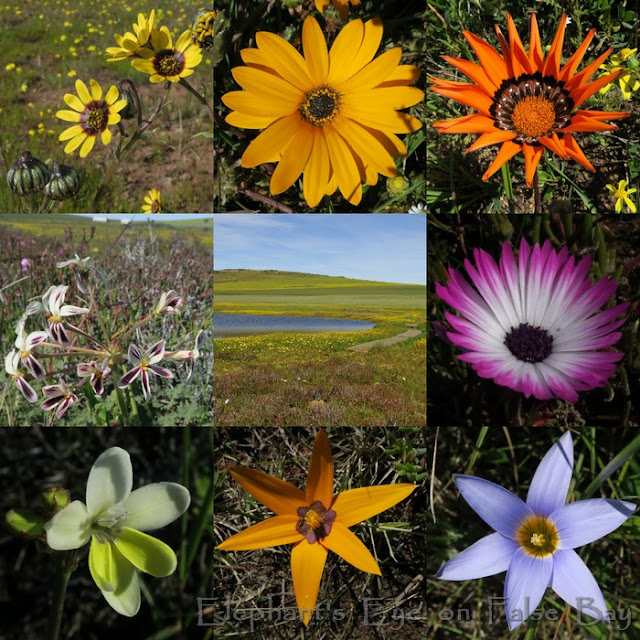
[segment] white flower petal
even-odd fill
[[[131,492],[133,481],[132,467],[129,454],[124,450],[118,447],[112,447],[101,454],[94,463],[90,472],[87,483],[86,498],[89,513],[94,517],[115,504],[124,502]]]
[[[90,541],[92,521],[86,506],[80,501],[74,501],[52,517],[44,526],[46,532],[48,545],[53,549],[61,551],[80,548]]]
[[[190,503],[190,495],[188,490],[180,484],[165,482],[146,485],[132,492],[123,505],[128,514],[120,525],[141,531],[149,531],[163,527],[180,517],[186,510]]]

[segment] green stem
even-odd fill
[[[212,120],[214,119],[214,113],[213,109],[209,103],[204,96],[203,96],[184,79],[185,78],[180,78],[179,83],[182,86],[186,89],[193,95],[197,98],[200,103],[206,106],[210,113]]]
[[[112,368],[112,375],[114,382],[115,389],[118,402],[123,418],[124,426],[130,426],[130,422],[128,410],[125,400],[123,390],[119,388],[120,375],[118,369],[121,367],[114,365]]]
[[[55,579],[53,591],[53,599],[50,613],[48,629],[48,640],[58,640],[61,626],[64,603],[68,581],[74,568],[73,556],[75,551],[59,554],[57,574]]]
[[[539,181],[538,170],[536,169],[533,180],[534,200],[534,213],[542,213],[541,194],[540,190]]]

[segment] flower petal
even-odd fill
[[[296,529],[296,524],[299,519],[297,515],[282,515],[272,517],[235,534],[216,547],[220,550],[249,550],[276,546],[298,542],[305,538]]]
[[[606,604],[602,593],[593,575],[575,551],[568,549],[561,551],[556,551],[553,556],[554,563],[551,584],[552,589],[564,600],[582,613],[598,619],[608,621],[609,617]]]
[[[630,517],[636,509],[636,505],[630,502],[618,500],[597,498],[579,501],[562,506],[555,510],[549,517],[556,527],[559,535],[559,542],[558,549],[572,549],[592,542],[608,534],[616,529]]]
[[[296,600],[304,625],[308,626],[315,607],[327,553],[327,549],[320,544],[316,543],[311,544],[303,540],[292,549],[291,556],[291,567]]]
[[[111,447],[105,451],[97,458],[92,467],[87,482],[86,501],[89,514],[96,516],[115,504],[124,502],[131,492],[133,479],[132,465],[129,454],[124,450],[118,447]]]
[[[382,575],[378,564],[373,556],[359,538],[345,526],[338,522],[334,522],[329,535],[321,539],[321,544],[338,555],[358,569],[365,572],[377,575]]]
[[[473,476],[454,474],[454,480],[463,497],[475,512],[496,531],[509,538],[515,540],[518,527],[525,519],[534,516],[533,512],[522,500],[506,489],[492,482]]]
[[[316,436],[310,464],[306,487],[306,500],[309,505],[316,501],[320,501],[327,509],[331,505],[333,494],[333,469],[331,449],[328,439],[324,431],[320,429]]]
[[[507,571],[514,553],[518,548],[518,543],[496,532],[482,538],[445,563],[439,570],[435,577],[446,580],[470,580],[484,577]]]
[[[247,491],[268,508],[278,515],[296,515],[298,507],[307,505],[305,494],[301,490],[290,484],[262,471],[240,467],[230,467],[229,471],[234,479]]]
[[[189,491],[182,485],[170,482],[161,482],[147,485],[133,491],[122,505],[127,512],[126,518],[122,521],[121,525],[141,531],[148,531],[164,527],[178,518],[188,509],[191,500]]]
[[[568,430],[549,450],[542,459],[535,472],[528,491],[526,503],[537,515],[547,516],[564,504],[569,490],[573,467],[573,446],[571,434]]]
[[[510,630],[515,629],[534,612],[542,598],[551,578],[553,567],[553,556],[549,555],[542,558],[531,556],[520,548],[515,552],[507,573],[504,592],[507,621]]]
[[[44,526],[47,538],[47,543],[52,549],[61,551],[80,548],[90,541],[92,520],[84,503],[75,500],[56,514]]]
[[[175,570],[177,565],[177,559],[173,549],[160,540],[147,534],[128,527],[123,527],[114,544],[124,557],[128,560],[138,569],[155,577],[165,577],[172,574]]]
[[[336,522],[342,523],[345,527],[350,527],[374,516],[390,508],[410,495],[417,487],[412,484],[398,484],[363,487],[340,492],[331,507],[337,513]]]

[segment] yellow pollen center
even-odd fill
[[[101,109],[96,108],[92,108],[87,116],[86,121],[87,126],[97,131],[102,131],[106,126],[106,117],[104,111]]]
[[[159,62],[159,66],[160,74],[167,77],[177,75],[180,73],[180,63],[175,57],[171,56],[163,57]]]
[[[544,517],[540,516],[534,516],[525,520],[518,529],[517,534],[517,540],[524,551],[530,555],[537,557],[544,557],[552,554],[557,550],[559,542],[559,537],[555,525]]]
[[[321,127],[331,123],[336,118],[340,111],[340,94],[327,85],[323,85],[308,92],[305,96],[300,108],[301,116],[312,125]]]
[[[48,322],[51,324],[61,322],[61,321],[60,317],[53,315],[52,315],[48,317]]]
[[[546,98],[530,96],[524,98],[517,103],[513,109],[512,118],[513,126],[519,134],[533,138],[543,137],[544,135],[549,133],[556,120],[556,115],[553,103]]]
[[[316,513],[312,508],[307,513],[305,517],[305,521],[311,528],[315,530],[323,524],[323,520],[321,516]]]

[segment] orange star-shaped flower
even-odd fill
[[[291,568],[297,604],[304,624],[308,626],[315,607],[328,550],[332,551],[360,570],[381,576],[380,568],[371,553],[348,528],[390,508],[410,495],[417,486],[412,484],[398,484],[356,488],[333,495],[333,466],[330,446],[326,435],[321,429],[317,434],[311,459],[305,492],[286,482],[261,471],[233,466],[229,470],[235,480],[247,491],[277,515],[236,534],[219,545],[219,550],[248,550],[294,543],[291,555]]]

